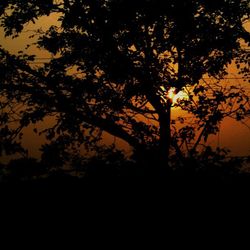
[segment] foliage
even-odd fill
[[[178,154],[180,159],[185,159],[185,156],[194,157],[198,152],[202,152],[203,148],[206,149],[206,144],[209,136],[218,134],[220,129],[220,125],[224,118],[231,118],[238,121],[242,121],[249,116],[250,102],[247,91],[242,86],[226,85],[222,85],[219,80],[212,80],[208,81],[203,78],[203,82],[195,85],[186,89],[187,98],[180,99],[174,106],[186,112],[185,117],[179,117],[175,120],[172,121],[172,144],[175,148]]]
[[[42,17],[56,12],[60,25],[53,25],[46,31],[38,31],[37,47],[49,51],[53,57],[49,62],[35,67],[35,55],[30,56],[21,51],[18,55],[12,55],[3,48],[0,48],[0,66],[1,144],[0,152],[13,153],[6,150],[6,145],[20,141],[23,128],[43,120],[49,116],[54,117],[55,123],[52,127],[39,132],[45,134],[51,145],[42,147],[46,156],[48,147],[61,151],[61,156],[66,157],[67,147],[80,148],[83,144],[86,150],[95,150],[102,137],[104,131],[127,142],[135,151],[140,159],[153,153],[155,158],[167,164],[170,146],[179,157],[186,157],[182,145],[193,143],[193,148],[188,154],[195,155],[198,144],[204,139],[218,131],[218,125],[225,116],[235,114],[239,120],[248,114],[245,105],[249,102],[241,90],[235,93],[235,86],[225,92],[221,89],[211,89],[209,85],[201,85],[205,75],[214,79],[221,79],[227,75],[226,68],[236,58],[239,70],[246,78],[248,73],[242,65],[249,62],[249,53],[241,49],[241,41],[250,44],[249,33],[243,28],[242,23],[249,18],[249,4],[247,0],[219,0],[215,1],[203,0],[171,0],[167,1],[153,0],[77,0],[47,1],[31,0],[24,2],[20,0],[7,0],[0,4],[0,21],[6,35],[14,37],[20,35],[27,23],[33,22]],[[180,100],[177,106],[195,115],[197,127],[189,125],[172,131],[172,140],[170,136],[170,119],[171,99],[166,95],[173,86],[177,92],[189,89],[189,99]],[[223,105],[230,105],[235,102],[239,105],[230,111],[220,110]],[[208,91],[212,92],[212,98],[208,97]],[[201,131],[197,139],[196,130]],[[196,137],[197,143],[193,142]]]
[[[25,158],[15,159],[11,160],[6,166],[1,166],[1,171],[0,175],[1,179],[1,182],[10,182],[25,181],[29,181],[37,179],[42,177],[43,176],[47,176],[47,171],[46,167],[36,160],[37,159],[24,157]]]

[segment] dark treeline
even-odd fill
[[[194,159],[189,161],[183,166],[176,165],[175,168],[165,169],[154,168],[154,165],[140,165],[137,163],[125,159],[114,162],[107,161],[109,162],[95,158],[89,159],[84,165],[72,166],[67,168],[63,168],[56,166],[49,166],[33,158],[23,158],[10,161],[7,165],[1,165],[0,180],[0,184],[12,184],[31,183],[50,184],[83,183],[89,180],[98,180],[105,181],[118,179],[121,180],[124,178],[132,180],[142,180],[153,181],[158,180],[171,182],[176,180],[178,181],[183,180],[185,182],[217,181],[226,181],[231,180],[235,181],[248,180],[250,176],[249,172],[244,171],[243,164],[249,164],[249,158],[234,157],[226,161],[222,158],[221,161],[217,158],[209,162],[201,162]],[[114,156],[112,153],[109,157],[114,160]]]

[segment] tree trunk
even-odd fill
[[[143,147],[137,147],[135,152],[136,162],[143,167],[146,175],[152,177],[154,176],[159,177],[164,177],[172,171],[169,167],[169,153],[171,138],[170,124],[171,120],[171,104],[169,103],[166,111],[159,113],[160,136],[159,141],[159,147],[155,148],[148,149]]]
[[[169,99],[167,106],[167,111],[159,115],[160,134],[159,149],[159,166],[162,168],[168,168],[169,156],[170,145],[171,139],[171,126],[170,128],[171,120],[171,102]]]

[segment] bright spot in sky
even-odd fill
[[[167,97],[171,99],[173,102],[176,97],[175,92],[175,88],[172,87],[172,89],[171,87],[167,94]]]
[[[185,92],[181,91],[179,91],[176,95],[176,89],[173,87],[171,87],[168,91],[163,87],[160,88],[165,92],[164,96],[168,97],[167,98],[163,97],[166,101],[169,99],[171,99],[173,104],[175,104],[176,103],[178,99],[188,99],[188,95]]]

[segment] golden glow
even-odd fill
[[[167,94],[167,97],[173,101],[171,102],[174,102],[174,98],[175,100],[177,95],[175,93],[176,89],[172,87],[171,87]]]
[[[44,50],[40,50],[33,46],[26,50],[25,49],[26,45],[35,41],[29,38],[30,31],[38,29],[42,27],[45,32],[51,25],[61,26],[59,21],[58,23],[58,14],[53,14],[49,16],[40,18],[35,24],[30,23],[26,25],[24,31],[19,38],[13,39],[9,37],[7,39],[4,35],[3,27],[0,27],[0,45],[13,53],[16,53],[20,50],[25,50],[25,53],[34,54],[38,57],[50,57],[51,55]],[[220,147],[229,147],[234,155],[248,155],[250,152],[250,134],[248,128],[240,123],[231,119],[227,119],[221,124],[220,137]],[[32,131],[33,131],[33,127],[27,127],[24,132],[25,137],[22,142],[24,146],[29,149],[31,157],[39,157],[41,153],[39,149],[41,143],[44,143],[44,138],[37,138]],[[162,86],[159,92],[163,100],[167,101],[170,97],[174,105],[178,99],[186,99],[189,97],[185,92],[181,91],[175,94],[175,89],[172,88],[168,91]],[[173,107],[172,112],[172,118],[174,119],[179,116],[183,116],[186,114],[179,108]],[[174,57],[175,49],[172,53],[168,54],[170,52],[165,52],[159,55],[159,59],[162,60]],[[233,63],[228,68],[230,74],[234,76],[237,75],[237,70]],[[222,83],[225,84],[241,84],[245,86],[242,80],[232,80],[233,81]],[[43,124],[40,125],[43,127],[49,126],[52,121],[45,119]],[[248,31],[250,31],[250,22],[246,22],[243,27]],[[178,64],[173,64],[173,74],[178,72]],[[133,52],[137,51],[134,45],[129,48],[129,51]],[[216,135],[214,138],[214,143],[218,141]],[[3,157],[0,157],[0,162],[2,161]],[[107,139],[108,136],[105,136],[105,142]],[[72,71],[73,75],[76,72]],[[246,90],[248,87],[246,84]]]
[[[173,91],[171,87],[170,92],[170,97],[173,103],[175,103],[179,100],[177,99],[187,99],[189,98],[187,94],[188,93],[183,92],[185,91],[179,91],[176,95],[175,92],[175,88]]]
[[[184,92],[182,91],[178,91],[180,92],[176,93],[176,88],[172,87],[167,91],[163,86],[161,86],[161,90],[164,92],[163,97],[162,95],[163,100],[167,102],[170,99],[171,100],[173,104],[177,103],[178,99],[188,99],[188,95]]]

